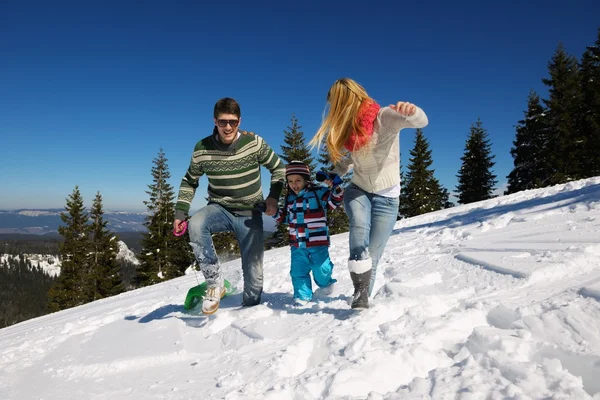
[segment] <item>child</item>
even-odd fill
[[[332,188],[320,186],[312,184],[309,167],[300,161],[292,161],[286,168],[287,193],[284,205],[274,217],[278,223],[288,224],[289,242],[291,249],[291,269],[290,273],[294,290],[294,304],[298,306],[306,305],[311,300],[313,295],[310,274],[311,270],[315,283],[323,289],[322,294],[331,294],[332,286],[336,280],[332,278],[333,264],[330,259],[328,248],[330,243],[327,222],[327,209],[334,209],[342,203],[343,197],[343,189],[339,184],[341,179],[327,179],[323,181]]]

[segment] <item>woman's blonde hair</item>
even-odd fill
[[[329,90],[327,97],[329,111],[315,135],[309,143],[314,147],[321,148],[324,141],[332,163],[337,163],[345,156],[344,145],[353,131],[360,137],[367,135],[364,128],[359,125],[356,117],[363,101],[367,100],[371,100],[366,91],[362,86],[355,81],[349,78],[341,78],[334,83]]]

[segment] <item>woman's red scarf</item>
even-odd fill
[[[356,118],[359,125],[363,129],[364,134],[354,131],[351,133],[344,146],[348,151],[357,151],[366,145],[372,137],[374,127],[374,123],[380,109],[380,106],[372,100],[364,100],[360,107]]]

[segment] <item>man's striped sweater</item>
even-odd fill
[[[260,170],[261,165],[270,170],[271,174],[271,183],[268,197],[278,199],[284,184],[285,172],[285,167],[277,155],[265,141],[259,135],[241,135],[231,144],[227,145],[222,143],[218,138],[218,134],[214,134],[201,140],[196,144],[189,167],[181,182],[176,207],[176,219],[181,219],[188,214],[193,199],[201,176],[206,175],[208,179],[207,203],[216,203],[233,212],[240,211],[248,211],[264,200],[263,195]]]

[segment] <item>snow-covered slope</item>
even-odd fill
[[[331,252],[338,284],[330,297],[316,296],[316,302],[305,308],[290,308],[289,249],[276,249],[265,253],[265,294],[259,307],[240,308],[240,293],[225,298],[217,314],[207,317],[195,312],[185,312],[182,306],[187,290],[202,279],[195,274],[0,329],[0,398],[5,399],[319,399],[600,399],[600,192],[600,177],[489,200],[398,222],[381,262],[371,309],[355,313],[348,306],[352,286],[346,267],[348,234],[333,236]],[[242,280],[239,259],[223,264],[228,279],[240,288]]]

